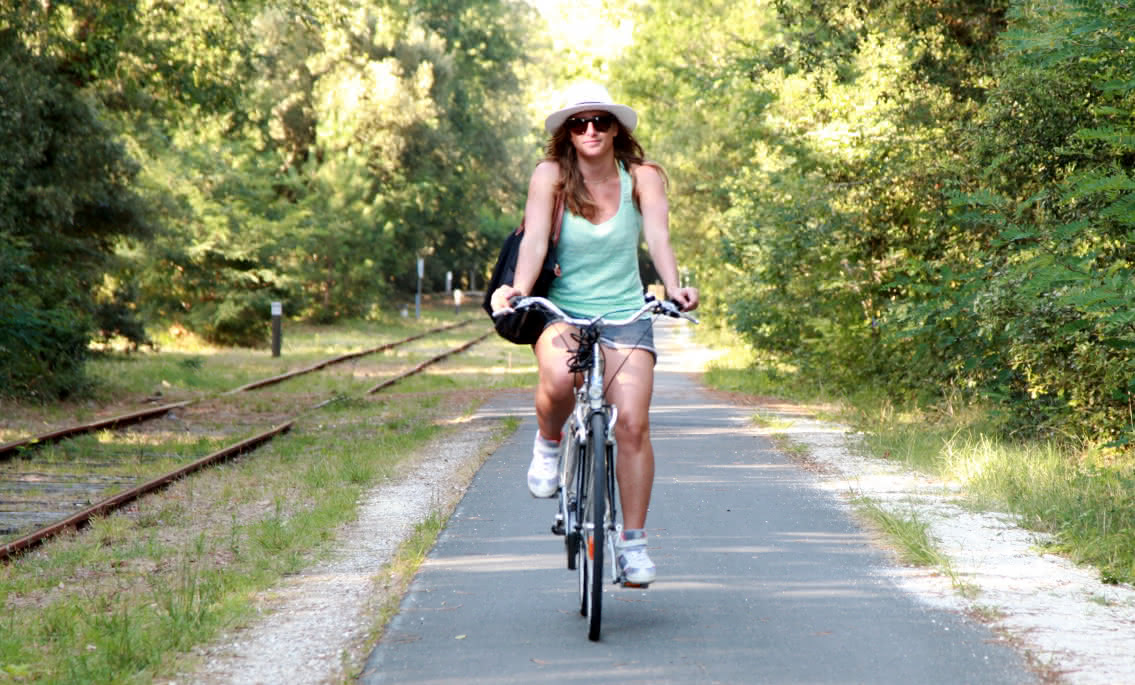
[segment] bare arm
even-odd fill
[[[680,287],[676,259],[670,242],[669,225],[669,209],[664,179],[659,171],[651,166],[643,165],[638,167],[634,171],[643,221],[643,230],[649,252],[656,270],[662,278],[668,296],[680,304],[684,311],[691,311],[697,308],[699,301],[698,289]]]
[[[525,228],[518,255],[514,284],[503,285],[492,294],[491,301],[494,311],[506,308],[508,299],[517,295],[528,295],[536,280],[545,257],[552,230],[552,212],[554,208],[554,190],[559,174],[558,164],[546,161],[539,164],[533,173],[528,190],[525,212]]]

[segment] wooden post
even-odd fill
[[[420,320],[421,314],[422,281],[424,274],[424,258],[419,257],[417,261],[417,290],[415,300],[415,318]]]
[[[281,324],[282,314],[282,302],[271,302],[272,329],[272,357],[280,357],[281,353],[282,323]]]

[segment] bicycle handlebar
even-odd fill
[[[647,295],[645,304],[637,311],[628,317],[618,320],[610,319],[603,315],[591,318],[579,318],[570,316],[551,301],[543,297],[517,296],[510,298],[509,303],[511,310],[517,310],[537,306],[543,307],[563,322],[580,327],[589,326],[600,321],[609,325],[625,325],[636,321],[646,314],[659,314],[669,316],[673,318],[683,318],[694,323],[699,323],[697,318],[681,310],[675,302],[670,300],[658,300],[654,295]],[[501,310],[494,313],[494,317],[508,312],[510,310]]]

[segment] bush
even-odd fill
[[[1067,6],[1018,6],[1012,15],[1012,28],[1000,41],[1006,50],[996,68],[996,85],[969,131],[958,140],[966,153],[960,172],[964,192],[957,192],[951,212],[937,221],[968,242],[952,242],[961,258],[939,258],[927,268],[926,298],[895,319],[923,349],[934,349],[957,380],[997,403],[1005,429],[1015,434],[1036,434],[1131,446],[1135,400],[1135,286],[1135,247],[1129,238],[1135,225],[1135,179],[1132,175],[1135,92],[1135,56],[1124,47],[1135,28],[1135,11],[1125,5],[1075,1]]]
[[[0,357],[5,360],[0,366],[0,393],[9,396],[49,401],[68,397],[84,390],[87,384],[83,371],[83,363],[87,357],[87,347],[92,331],[88,321],[67,308],[32,308],[8,301],[0,301]]]
[[[188,326],[213,344],[249,347],[263,346],[268,340],[270,317],[271,296],[268,292],[260,291],[249,292],[229,291],[218,301],[195,307],[187,318]]]
[[[141,202],[130,186],[138,169],[101,119],[96,105],[69,81],[59,60],[28,49],[16,28],[0,29],[0,160],[0,269],[0,393],[46,400],[70,395],[84,386],[82,367],[95,326],[96,295],[116,243],[123,236],[146,236],[149,232]]]

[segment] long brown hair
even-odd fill
[[[565,124],[557,130],[548,141],[545,152],[547,160],[558,162],[560,176],[555,189],[557,194],[564,198],[566,210],[593,221],[597,210],[597,206],[586,186],[578,165],[576,149],[572,143],[570,134]],[[630,173],[639,165],[648,165],[657,169],[665,181],[667,180],[664,170],[656,163],[645,159],[643,148],[630,132],[618,123],[618,131],[613,144],[617,164],[622,165]],[[636,208],[640,209],[637,188],[634,188],[633,197]],[[632,172],[632,185],[635,177]]]

